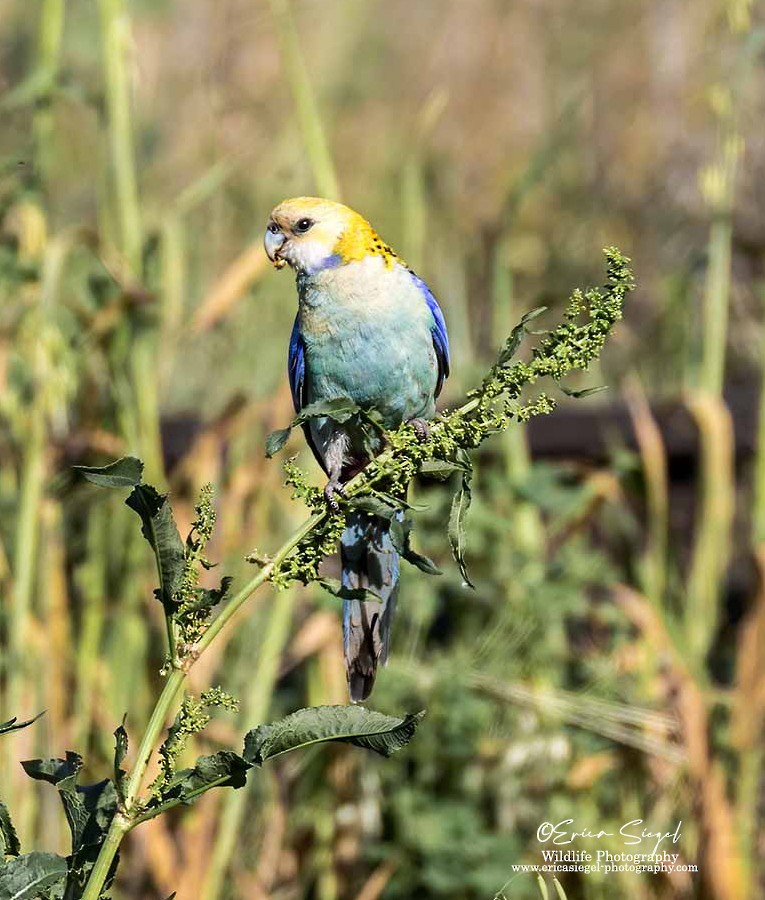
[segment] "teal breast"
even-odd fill
[[[396,262],[390,268],[379,256],[320,272],[298,280],[300,325],[305,347],[306,377],[309,402],[346,396],[362,406],[377,409],[382,415],[387,427],[395,427],[403,421],[417,417],[430,418],[435,412],[434,392],[437,380],[437,363],[432,336],[433,319],[423,295],[406,268]]]

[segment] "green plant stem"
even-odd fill
[[[82,895],[82,900],[99,900],[104,885],[108,877],[121,842],[130,827],[129,820],[119,811],[114,817],[108,832],[89,877],[86,887]]]
[[[124,811],[120,811],[115,815],[90,875],[81,900],[98,900],[121,842],[125,835],[134,825],[139,817],[133,818],[132,811],[138,796],[152,754],[169,714],[187,676],[187,672],[180,669],[173,669],[166,681],[162,692],[153,710],[137,752],[135,761],[129,780],[124,802]]]
[[[709,242],[709,266],[706,280],[703,311],[703,331],[704,335],[701,373],[700,380],[702,388],[717,396],[721,396],[724,377],[728,319],[728,305],[730,289],[731,244],[732,224],[728,213],[722,212],[712,223]]]
[[[99,0],[103,32],[104,70],[109,127],[109,145],[117,204],[117,217],[119,225],[119,247],[132,277],[138,280],[142,274],[142,252],[143,238],[136,168],[129,77],[129,20],[125,7],[125,0]],[[147,478],[160,483],[164,477],[159,422],[157,380],[157,353],[155,328],[138,324],[129,355],[131,401],[137,434],[137,450],[145,462]]]
[[[180,805],[188,805],[198,799],[201,795],[214,788],[224,784],[229,780],[229,775],[224,775],[215,780],[207,782],[201,787],[196,790],[186,792],[182,797],[178,797],[168,801],[159,806],[154,807],[132,818],[128,830],[132,830],[139,825],[156,817]]]
[[[723,401],[708,393],[688,397],[687,404],[698,425],[701,460],[701,493],[692,560],[688,578],[687,603],[685,612],[687,637],[696,665],[702,665],[716,629],[719,613],[719,593],[730,553],[731,533],[735,503],[734,440],[731,416]]]
[[[760,395],[758,417],[757,445],[754,482],[754,503],[752,513],[752,535],[755,545],[765,542],[765,367],[761,375]],[[765,353],[765,326],[763,326],[761,341],[761,358],[765,358],[762,354]],[[765,286],[760,290],[761,298],[765,301]]]
[[[313,88],[313,83],[306,68],[295,25],[289,0],[271,0],[271,7],[277,25],[285,69],[296,106],[298,119],[318,191],[324,196],[333,199],[340,199],[340,191],[337,177],[321,115]]]
[[[35,565],[39,532],[39,512],[44,476],[45,416],[41,403],[38,399],[32,411],[23,468],[18,522],[16,532],[13,574],[13,603],[11,609],[10,643],[11,647],[10,658],[11,669],[18,667],[24,668],[25,655],[23,649],[25,624],[28,619],[34,585]],[[12,687],[17,684],[17,678],[11,678],[10,704],[16,704],[17,693]]]
[[[12,596],[8,626],[8,651],[5,663],[6,677],[6,710],[21,715],[30,712],[24,699],[23,683],[30,671],[30,656],[26,641],[32,603],[37,565],[41,502],[45,475],[45,443],[46,437],[45,412],[38,388],[38,396],[31,411],[31,420],[25,448],[20,497],[20,506],[16,529],[13,568]],[[28,828],[33,809],[30,803],[21,807],[22,816],[17,817],[17,826],[23,841],[28,835]],[[11,805],[15,802],[16,781],[9,777],[7,795],[4,799]],[[6,757],[3,767],[9,773],[15,768],[15,760]],[[10,742],[3,750],[3,754],[11,754]]]
[[[745,749],[740,756],[740,771],[737,788],[737,809],[740,819],[741,846],[746,864],[749,868],[749,883],[754,885],[759,874],[761,855],[757,852],[756,841],[758,822],[758,811],[760,795],[759,786],[765,758],[765,752],[761,746],[757,745]]]
[[[180,669],[173,669],[167,678],[163,689],[151,715],[136,755],[136,760],[131,772],[125,797],[125,808],[130,813],[139,793],[154,748],[167,720],[170,711],[181,690],[183,684],[187,676],[187,671]]]
[[[51,186],[48,182],[52,162],[55,156],[54,111],[50,96],[54,92],[59,69],[65,12],[63,0],[44,0],[41,11],[38,52],[38,71],[45,90],[49,95],[49,102],[36,104],[33,124],[35,136],[36,154],[36,163],[40,167],[47,189]]]
[[[122,252],[134,275],[139,275],[142,240],[140,212],[135,164],[130,105],[130,92],[127,57],[128,37],[128,19],[124,7],[124,0],[99,0],[103,33],[104,69],[106,84],[106,98],[109,120],[109,141],[117,201],[117,208]]]

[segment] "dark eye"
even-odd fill
[[[279,226],[274,222],[270,222],[267,227],[268,232],[275,234],[279,232]]]
[[[293,230],[297,233],[303,233],[307,232],[314,223],[311,219],[307,218],[303,218],[296,223]]]

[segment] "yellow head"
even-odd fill
[[[319,198],[301,197],[283,201],[272,212],[267,225],[264,240],[266,253],[277,268],[288,264],[298,272],[311,273],[361,260],[369,256],[381,256],[389,267],[398,257],[362,216],[343,204]]]

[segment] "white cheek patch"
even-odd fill
[[[318,271],[327,265],[332,255],[325,242],[317,239],[302,239],[299,244],[293,245],[290,249],[290,260],[296,268],[309,272]]]

